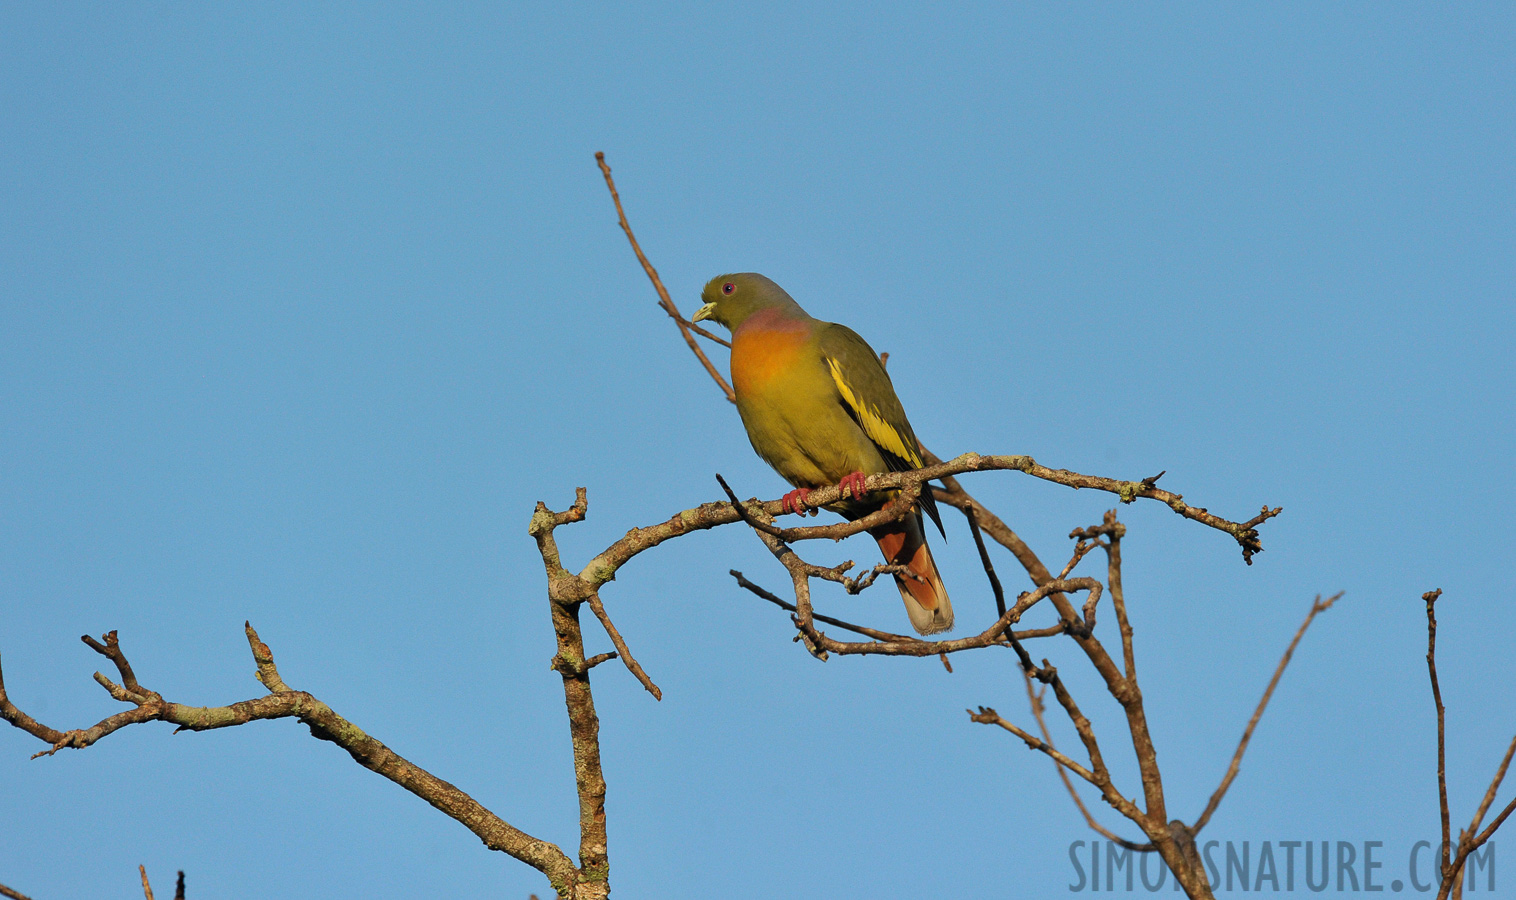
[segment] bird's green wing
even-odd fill
[[[924,466],[920,447],[892,384],[878,356],[860,335],[843,325],[827,323],[818,328],[818,348],[827,366],[840,403],[880,452],[890,471],[904,471]],[[929,487],[924,487],[920,497],[921,506],[942,532],[942,523]]]

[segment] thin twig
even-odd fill
[[[0,896],[6,897],[10,900],[32,900],[29,897],[5,885],[0,884]]]
[[[1484,844],[1516,809],[1516,798],[1513,798],[1484,831],[1471,841],[1468,849],[1471,852]]]
[[[144,865],[139,865],[139,871],[141,878],[141,882],[145,900],[155,900]]]
[[[1014,470],[1044,480],[1076,489],[1092,489],[1116,494],[1125,503],[1144,497],[1163,503],[1180,515],[1231,535],[1242,545],[1248,558],[1262,550],[1256,529],[1260,516],[1243,523],[1229,521],[1183,502],[1182,496],[1144,483],[1087,475],[1062,469],[1051,469],[1024,455],[986,455],[966,453],[950,460],[907,471],[867,475],[864,490],[869,493],[896,488],[904,496],[919,491],[926,482],[970,472]],[[779,529],[777,535],[787,541],[821,538],[840,539],[899,517],[902,513],[881,516],[876,513],[859,520],[829,525]],[[822,507],[843,500],[844,490],[838,485],[829,485],[812,491],[806,503],[813,507]],[[763,510],[772,517],[786,512],[779,500],[761,503]],[[967,502],[946,492],[943,501],[962,509]],[[1259,514],[1264,520],[1282,512],[1282,506]],[[974,503],[976,515],[984,525],[983,506]],[[743,518],[737,510],[732,509],[731,518]]]
[[[1240,770],[1240,765],[1255,729],[1261,719],[1275,689],[1301,640],[1316,616],[1329,608],[1344,595],[1342,591],[1324,600],[1318,595],[1314,600],[1308,614],[1298,629],[1284,653],[1255,710],[1234,753],[1224,777],[1202,813],[1190,829],[1192,835],[1197,834],[1203,829],[1221,802]]]
[[[1068,537],[1073,539],[1094,541],[1105,549],[1108,561],[1107,585],[1117,620],[1123,648],[1123,659],[1126,677],[1129,682],[1135,683],[1137,678],[1133,642],[1133,631],[1127,615],[1121,572],[1121,556],[1120,543],[1126,532],[1126,526],[1117,520],[1116,510],[1109,510],[1104,515],[1102,524],[1072,531]],[[1164,473],[1160,472],[1158,476],[1151,476],[1143,483],[1153,483]]]
[[[118,634],[115,630],[103,635],[104,645],[89,635],[82,635],[80,639],[98,653],[112,660],[122,679],[122,685],[128,691],[135,694],[144,695],[149,693],[138,682],[129,663],[119,649]]]
[[[1434,605],[1442,592],[1440,588],[1423,594],[1428,624],[1428,649],[1426,657],[1436,712],[1437,726],[1437,773],[1441,829],[1442,833],[1441,862],[1445,873],[1450,867],[1450,821],[1446,782],[1445,737],[1445,710],[1441,697],[1435,662],[1436,623]]]
[[[661,701],[661,691],[645,672],[642,667],[632,656],[625,642],[609,617],[597,592],[591,592],[588,601],[592,610],[607,632],[616,647],[621,659],[626,667],[656,699]]]
[[[1516,752],[1516,736],[1512,740],[1476,812],[1468,830],[1470,834],[1476,833],[1495,798]]]
[[[813,612],[811,616],[814,620],[835,626],[880,641],[919,641],[919,638],[897,634],[858,625],[825,615]],[[797,612],[797,607],[749,580],[739,570],[730,570],[729,574],[735,578],[739,586],[791,613]],[[1023,640],[1048,637],[1064,633],[1065,627],[1062,624],[1045,628],[1010,632],[1006,633],[1017,640]]]
[[[992,589],[998,615],[1003,616],[1006,610],[1004,589],[996,573],[977,520],[977,514],[973,505],[965,505],[962,510],[968,522],[982,565]]]
[[[675,322],[687,344],[710,376],[717,383],[729,402],[735,403],[736,399],[734,391],[700,347],[691,330],[696,330],[712,340],[730,347],[729,343],[685,320],[671,299],[656,270],[640,248],[627,219],[609,167],[602,152],[597,152],[595,156],[612,198],[618,215],[619,223],[626,235],[634,252],[659,296],[661,306]]]
[[[1128,840],[1107,829],[1095,819],[1076,790],[1063,766],[1055,764],[1055,769],[1074,803],[1092,830],[1119,846],[1138,852],[1151,852],[1157,848],[1151,842],[1139,843]],[[1030,707],[1045,743],[1050,748],[1054,746],[1045,715],[1045,710],[1042,697],[1035,689],[1032,674],[1023,668],[1022,675],[1024,680]]]
[[[1435,604],[1442,593],[1441,588],[1423,594],[1428,622],[1428,643],[1427,662],[1437,716],[1438,781],[1440,818],[1443,832],[1441,859],[1441,883],[1437,898],[1462,897],[1464,868],[1469,856],[1490,839],[1516,808],[1516,798],[1512,799],[1481,833],[1478,829],[1494,800],[1516,753],[1516,737],[1509,745],[1476,811],[1468,829],[1460,831],[1456,849],[1452,847],[1446,784],[1445,733],[1445,710],[1441,697],[1435,662],[1435,639],[1436,633]]]
[[[796,593],[795,625],[806,641],[818,649],[844,655],[878,655],[923,656],[954,653],[1004,643],[1010,627],[1030,608],[1053,593],[1085,591],[1097,596],[1103,589],[1095,579],[1081,578],[1056,581],[1021,596],[1007,612],[979,634],[964,638],[932,641],[914,638],[878,640],[867,642],[840,642],[815,629],[811,610],[809,580],[818,568],[801,559],[782,540],[762,532],[757,532],[759,537],[790,574]]]
[[[978,712],[967,710],[971,720],[977,723],[996,725],[1010,732],[1025,742],[1029,749],[1037,750],[1047,755],[1061,767],[1073,772],[1093,785],[1100,786],[1100,781],[1095,774],[1045,741],[1032,735],[999,715],[993,708],[981,706]]]
[[[880,641],[909,641],[918,639],[912,637],[888,632],[854,624],[828,616],[813,612],[812,617],[816,620]],[[749,580],[739,570],[730,570],[729,574],[733,576],[739,586],[793,614],[797,611],[797,607]]]
[[[900,489],[903,495],[928,481],[941,479],[950,489],[933,495],[960,509],[972,504],[978,522],[986,534],[1012,551],[1039,587],[1054,577],[1012,530],[955,484],[954,474],[971,471],[1016,470],[1074,488],[1089,487],[1120,493],[1123,485],[1138,484],[1042,467],[1026,456],[984,456],[971,453],[918,470],[870,475],[866,477],[865,492]],[[744,521],[743,510],[751,514],[759,508],[771,518],[786,513],[780,499],[754,503],[733,503],[728,500],[710,502],[682,511],[655,525],[634,528],[590,560],[577,576],[593,589],[610,581],[621,567],[642,552],[685,534]],[[785,540],[840,539],[906,514],[909,507],[892,503],[858,521],[779,530]],[[1184,505],[1177,497],[1166,492],[1151,497],[1172,507],[1177,503],[1182,514],[1233,535],[1241,526]],[[824,506],[843,500],[843,489],[837,484],[812,490],[807,503],[813,506]]]

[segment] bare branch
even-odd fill
[[[1037,750],[1046,754],[1060,766],[1078,775],[1093,785],[1100,787],[1101,783],[1095,774],[1057,749],[1050,743],[1034,736],[1000,716],[993,708],[981,706],[978,712],[967,710],[971,720],[977,723],[996,725],[1010,732],[1025,742],[1029,749]]]
[[[29,897],[0,883],[0,896],[6,897],[10,900],[32,900]]]
[[[1330,608],[1344,595],[1342,591],[1324,600],[1318,595],[1314,600],[1308,613],[1285,651],[1254,712],[1235,751],[1225,775],[1202,813],[1190,829],[1192,835],[1197,834],[1203,829],[1221,802],[1240,769],[1240,765],[1255,729],[1261,719],[1275,689],[1292,657],[1293,653],[1316,616]]]
[[[593,895],[601,898],[609,894],[609,863],[605,806],[606,784],[603,773],[598,736],[599,721],[595,711],[579,615],[581,605],[595,596],[595,587],[563,568],[553,531],[560,525],[583,520],[587,513],[587,495],[584,488],[578,488],[574,505],[567,511],[554,513],[539,501],[534,512],[528,530],[538,544],[548,583],[548,599],[558,648],[552,665],[561,675],[569,724],[580,813],[580,865],[575,876],[594,888]],[[623,641],[617,649],[625,653]]]
[[[151,693],[142,687],[138,682],[129,663],[120,650],[116,630],[103,635],[104,645],[88,635],[81,636],[81,640],[98,653],[112,660],[122,679],[123,687],[130,693],[144,696]]]
[[[618,658],[618,654],[614,651],[597,654],[584,661],[584,670],[592,669],[601,664]]]
[[[8,697],[3,681],[3,668],[0,668],[0,717],[14,726],[49,744],[58,745],[66,739],[66,734],[51,728],[32,718],[13,704]]]
[[[91,728],[61,732],[40,725],[3,699],[7,721],[53,745],[43,756],[65,748],[84,748],[126,725],[158,720],[178,726],[178,730],[201,731],[241,725],[263,719],[295,718],[310,729],[313,736],[339,745],[359,764],[391,780],[470,829],[488,848],[504,852],[543,872],[560,891],[569,890],[582,876],[558,847],[514,828],[456,787],[409,762],[341,716],[310,693],[285,689],[222,707],[194,707],[167,701],[150,690],[137,696],[135,708],[106,719]],[[245,630],[262,680],[282,684],[268,648],[249,625]],[[117,641],[110,639],[101,647],[113,649],[125,671],[131,670]]]
[[[813,576],[815,567],[803,561],[781,540],[759,532],[760,539],[790,572],[796,591],[796,613],[794,617],[797,629],[819,649],[842,655],[871,655],[926,656],[959,652],[1005,643],[1004,635],[1023,613],[1053,592],[1089,591],[1096,594],[1102,589],[1099,582],[1092,579],[1074,579],[1056,581],[1023,595],[1007,612],[979,634],[964,638],[934,641],[908,637],[861,642],[841,642],[827,636],[815,628],[810,607],[809,578]]]
[[[813,612],[812,619],[883,642],[908,641],[920,641],[916,637],[897,634],[854,624],[836,618]],[[797,607],[749,580],[739,570],[730,570],[729,574],[735,578],[739,586],[791,613],[797,612]],[[1011,632],[1007,632],[1018,640],[1048,637],[1064,633],[1066,628],[1061,624],[1053,627]]]
[[[139,871],[145,900],[154,900],[153,894],[144,865],[139,865]]]
[[[1442,592],[1440,588],[1423,594],[1428,624],[1428,649],[1426,657],[1436,712],[1437,726],[1437,770],[1440,816],[1442,834],[1441,855],[1442,867],[1445,873],[1450,869],[1450,827],[1446,780],[1445,739],[1445,712],[1436,671],[1435,656],[1436,623],[1434,605]]]
[[[1075,488],[1094,488],[1120,494],[1129,486],[1143,484],[1045,468],[1026,456],[988,456],[971,453],[917,470],[870,475],[865,480],[865,493],[894,489],[901,492],[894,501],[868,516],[852,522],[774,530],[782,540],[841,539],[903,516],[911,506],[901,498],[912,496],[929,480],[943,479],[946,483],[952,475],[972,471],[1014,470]],[[589,588],[597,588],[613,579],[619,569],[639,554],[666,541],[696,531],[705,530],[754,518],[758,511],[771,518],[786,514],[781,499],[740,503],[719,500],[678,512],[660,524],[634,528],[589,561],[578,575]],[[937,498],[960,509],[972,505],[979,525],[994,539],[1013,550],[1039,586],[1053,577],[1010,528],[960,489],[958,493],[940,493]],[[1166,503],[1186,516],[1230,534],[1243,527],[1184,505],[1175,494],[1138,494]],[[807,504],[817,508],[837,502],[845,497],[841,486],[831,485],[811,490]]]
[[[1055,770],[1074,803],[1092,830],[1119,846],[1138,852],[1151,852],[1157,848],[1150,842],[1139,843],[1125,839],[1106,828],[1097,821],[1082,800],[1063,767],[1055,765]],[[1032,673],[1024,669],[1022,673],[1030,707],[1044,742],[1049,748],[1053,747],[1052,737],[1046,721],[1044,704],[1041,696],[1034,688]]]
[[[998,615],[1003,616],[1006,611],[1004,590],[996,572],[984,541],[974,506],[969,505],[962,508],[969,525],[981,563],[991,587]]]
[[[1472,852],[1489,840],[1498,829],[1516,808],[1516,798],[1513,798],[1491,823],[1488,827],[1469,843],[1467,852]]]
[[[595,156],[613,200],[618,216],[620,226],[625,233],[638,259],[660,298],[660,305],[675,322],[690,349],[730,402],[735,403],[736,397],[731,387],[699,346],[692,332],[696,332],[718,343],[731,347],[728,342],[685,320],[671,299],[656,270],[640,248],[627,219],[609,167],[602,152],[597,152]]]
[[[1475,814],[1468,831],[1471,835],[1477,832],[1483,819],[1494,800],[1507,772],[1513,757],[1516,753],[1516,736],[1512,740]]]
[[[987,456],[974,453],[965,453],[949,461],[912,471],[869,476],[866,482],[866,491],[905,486],[913,482],[923,482],[969,472],[1005,470],[1019,471],[1037,478],[1076,489],[1094,489],[1114,494],[1127,503],[1143,498],[1158,501],[1184,517],[1229,534],[1243,546],[1245,558],[1250,562],[1252,555],[1262,551],[1256,526],[1282,512],[1282,507],[1265,511],[1247,522],[1236,523],[1211,514],[1207,510],[1184,503],[1182,496],[1140,481],[1125,481],[1041,466],[1028,456],[1020,455]],[[841,499],[841,490],[830,486],[812,493],[809,503],[823,505]],[[985,522],[982,505],[974,510],[981,525]]]
[[[1443,836],[1441,855],[1441,883],[1438,894],[1438,900],[1452,896],[1461,898],[1464,867],[1469,855],[1489,840],[1516,808],[1515,797],[1481,833],[1478,829],[1494,800],[1516,753],[1516,736],[1512,741],[1501,761],[1476,811],[1468,829],[1461,830],[1455,850],[1450,839],[1449,807],[1446,787],[1445,730],[1445,710],[1441,697],[1435,662],[1435,645],[1436,631],[1435,604],[1442,594],[1441,588],[1423,594],[1428,622],[1428,643],[1427,662],[1437,716],[1438,784],[1440,817]]]
[[[731,502],[733,508],[745,523],[763,533],[787,542],[824,538],[839,540],[903,518],[915,508],[917,496],[922,488],[922,479],[907,480],[897,495],[876,510],[860,518],[835,524],[790,528],[779,528],[754,517],[753,512],[736,499],[736,495],[721,475],[717,474],[716,478]],[[842,495],[840,485],[809,492],[813,495],[825,493],[828,497],[833,490],[837,490],[839,501]],[[827,502],[808,498],[805,502],[811,509],[810,514]],[[759,507],[760,502],[755,499],[749,502]],[[767,504],[761,504],[765,513],[771,515],[766,509]],[[781,500],[780,515],[784,512]]]
[[[641,666],[632,656],[624,640],[610,619],[597,592],[591,592],[588,601],[592,610],[607,632],[616,647],[621,659],[627,668],[657,700],[661,700],[661,691],[645,672]]]

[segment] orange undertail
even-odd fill
[[[887,562],[896,565],[905,565],[917,578],[898,573],[894,576],[913,628],[920,634],[927,635],[949,630],[953,625],[953,613],[948,596],[924,536],[919,515],[874,529],[870,533],[877,541]]]

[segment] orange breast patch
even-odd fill
[[[760,394],[774,378],[791,369],[808,336],[807,331],[802,329],[750,331],[744,329],[734,337],[731,358],[731,371],[734,389],[740,394]]]

